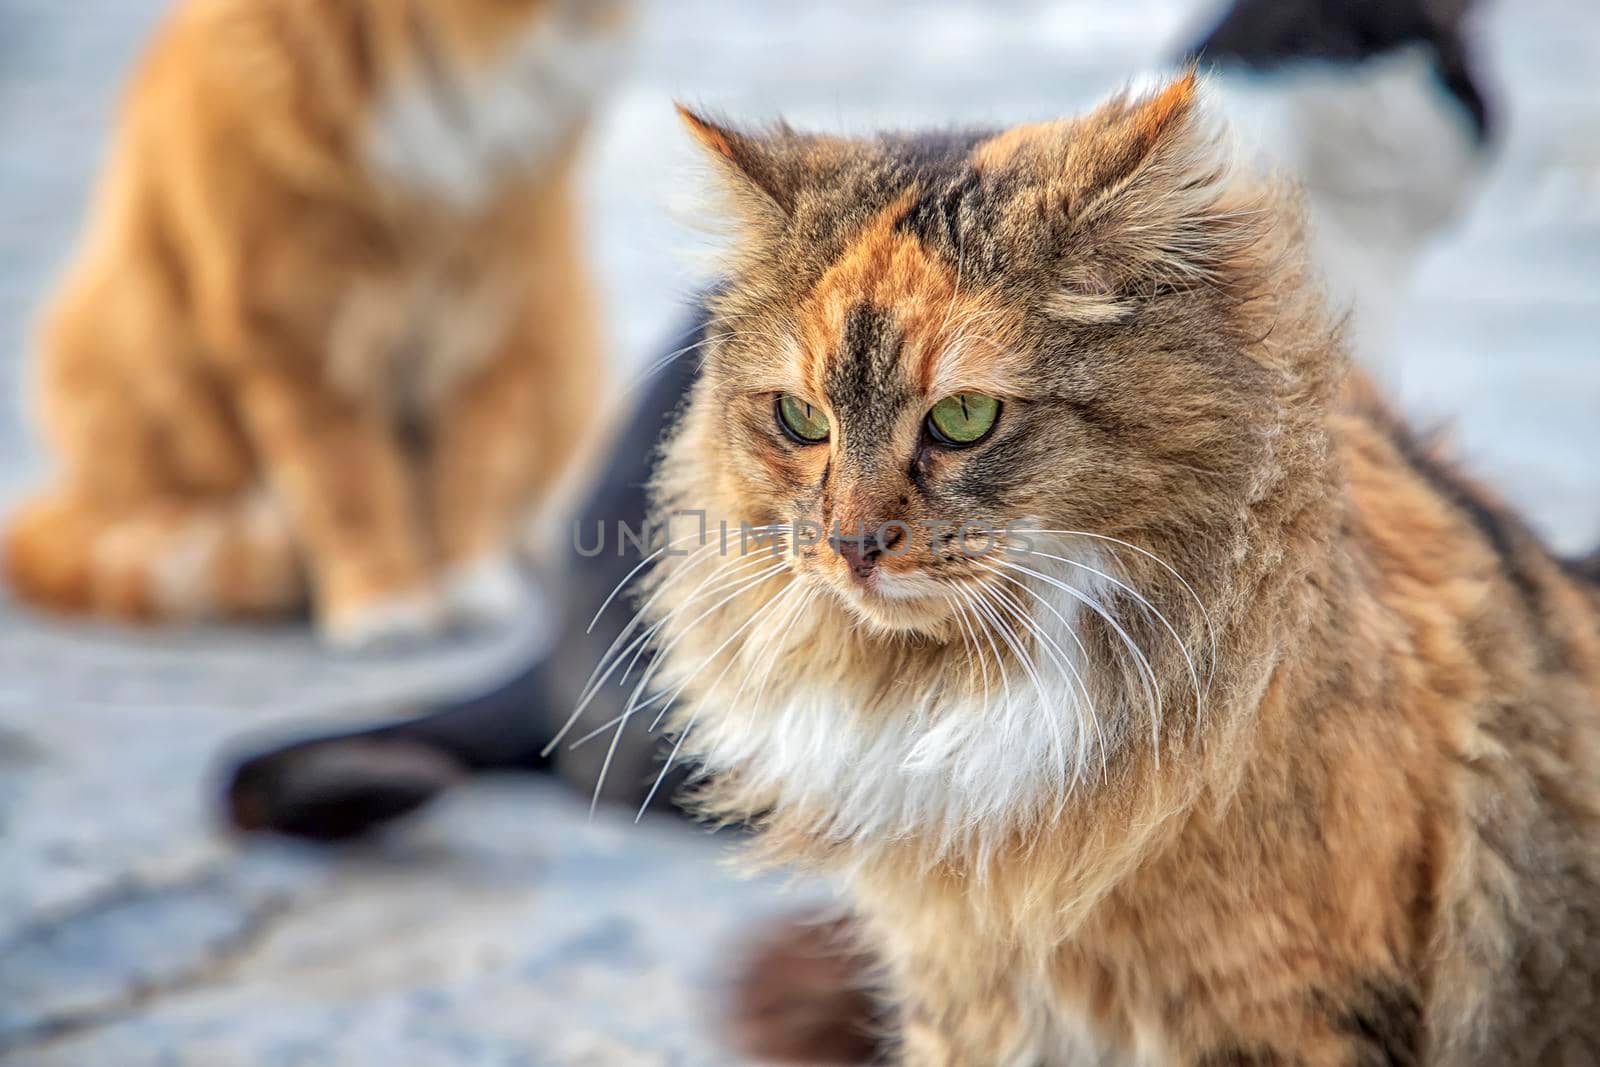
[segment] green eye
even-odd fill
[[[936,403],[928,414],[927,426],[931,436],[939,443],[954,447],[962,447],[978,443],[991,432],[999,416],[1001,403],[997,398],[975,393],[959,393],[943,399]]]
[[[777,420],[786,433],[798,443],[810,445],[827,441],[829,436],[829,425],[826,415],[806,401],[792,395],[784,394],[779,397],[776,406]]]

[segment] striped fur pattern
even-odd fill
[[[593,101],[611,75],[623,28],[620,4],[569,0],[182,0],[136,73],[81,249],[42,323],[36,407],[61,469],[56,484],[20,508],[5,534],[5,570],[22,596],[50,609],[142,620],[188,620],[281,614],[310,601],[325,635],[350,645],[430,632],[454,620],[502,615],[517,608],[512,543],[524,517],[562,473],[595,413],[602,374],[572,189],[573,154]]]
[[[640,692],[659,690],[682,750],[702,766],[697,800],[711,817],[755,823],[760,857],[837,875],[887,976],[902,1063],[940,1067],[1130,1063],[1170,1065],[1524,1065],[1591,1062],[1600,1044],[1600,588],[1399,424],[1357,374],[1306,262],[1301,211],[1291,191],[1235,169],[1189,77],[1145,98],[1118,98],[1085,118],[1017,129],[849,140],[777,127],[749,132],[685,114],[722,181],[739,240],[715,314],[703,372],[664,453],[655,506],[780,531],[771,548],[691,549],[662,556],[641,609],[658,652]],[[1003,399],[994,432],[973,448],[943,448],[923,427],[932,404],[960,390]],[[915,532],[869,579],[794,524],[870,528],[897,520]],[[774,424],[776,395],[797,395],[829,418],[830,437],[808,446]],[[973,524],[1001,535],[959,554],[930,523]]]

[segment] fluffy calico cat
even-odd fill
[[[174,12],[135,79],[83,247],[43,325],[39,409],[63,468],[59,484],[20,509],[5,540],[6,568],[22,596],[52,608],[140,619],[189,619],[281,613],[312,597],[320,628],[334,641],[355,644],[433,629],[452,619],[503,615],[517,608],[511,550],[519,520],[564,469],[595,412],[601,377],[588,283],[578,247],[571,171],[580,130],[620,45],[621,4],[591,0],[186,0]]]
[[[1149,97],[1117,99],[1085,118],[988,133],[846,139],[776,129],[746,133],[684,113],[725,179],[740,240],[690,400],[666,448],[655,491],[658,517],[676,518],[638,617],[596,679],[607,682],[644,639],[659,651],[635,695],[662,694],[636,714],[667,717],[700,768],[699,802],[714,817],[755,823],[760,856],[837,875],[888,980],[903,1063],[952,1067],[1127,1062],[1155,1064],[1583,1064],[1600,1051],[1600,586],[1410,437],[1357,376],[1306,264],[1298,204],[1280,185],[1233,169],[1188,77]]]

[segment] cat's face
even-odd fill
[[[1259,212],[1231,198],[1210,143],[1192,115],[1192,78],[1134,105],[1120,100],[1087,119],[984,135],[850,141],[778,132],[748,136],[686,114],[690,127],[730,175],[742,237],[689,424],[703,428],[705,463],[741,521],[787,529],[786,559],[802,579],[831,591],[864,621],[880,628],[947,634],[964,588],[996,584],[1031,551],[1050,551],[1026,531],[1079,531],[1138,542],[1151,527],[1184,527],[1214,508],[1237,508],[1271,422],[1269,370],[1251,357],[1235,311],[1244,294],[1229,271],[1260,237]]]

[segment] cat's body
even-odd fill
[[[657,478],[658,512],[780,528],[779,551],[704,548],[662,558],[644,605],[674,723],[706,774],[699,801],[716,817],[754,821],[765,856],[840,876],[898,1009],[903,1062],[919,1065],[1192,1064],[1578,1064],[1600,1054],[1600,589],[1410,438],[1356,377],[1305,261],[1298,206],[1274,185],[1234,174],[1205,130],[1186,80],[1145,101],[1113,103],[1088,119],[987,134],[850,141],[778,130],[755,136],[688,119],[728,178],[743,236],[728,288],[715,302],[706,362]],[[964,555],[947,538],[961,523],[982,531]],[[874,546],[855,534],[901,523]]]
[[[43,323],[38,405],[51,444],[64,465],[59,486],[24,506],[6,537],[7,570],[24,597],[60,609],[142,618],[190,619],[285,612],[312,598],[325,633],[352,643],[438,626],[454,615],[499,615],[515,608],[510,555],[526,513],[561,474],[595,415],[602,373],[570,177],[581,127],[609,72],[620,29],[617,6],[550,0],[439,2],[435,0],[185,0],[172,15],[134,81],[83,247]]]

